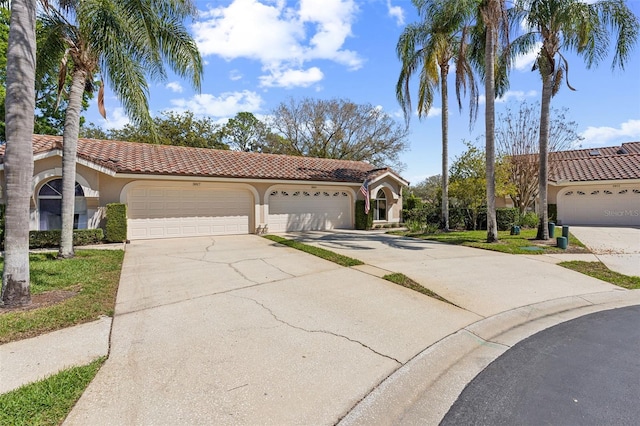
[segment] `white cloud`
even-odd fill
[[[542,43],[536,42],[534,46],[530,52],[526,54],[518,56],[515,60],[514,65],[514,69],[521,71],[531,71],[533,65],[542,46]]]
[[[217,7],[201,12],[201,18],[193,27],[194,37],[203,56],[216,55],[228,60],[239,58],[246,58],[261,61],[264,70],[270,74],[264,77],[268,80],[277,81],[281,75],[291,75],[289,71],[299,71],[306,62],[319,59],[337,62],[353,70],[361,68],[362,60],[357,53],[343,48],[344,43],[351,34],[351,26],[359,9],[354,0],[301,0],[296,7],[289,7],[284,0],[234,0],[226,7]],[[308,78],[299,80],[302,85],[308,84]]]
[[[395,19],[398,26],[403,26],[405,22],[404,10],[399,6],[392,6],[391,4],[391,0],[387,0],[387,7],[389,16]]]
[[[230,71],[229,76],[230,80],[235,81],[242,79],[243,77],[242,73],[239,70],[235,69]]]
[[[260,86],[265,87],[282,87],[286,88],[299,87],[307,87],[322,80],[324,75],[320,69],[316,67],[313,67],[306,70],[300,70],[288,69],[283,71],[279,70],[272,70],[270,74],[260,77]]]
[[[534,90],[530,90],[526,92],[522,91],[513,91],[509,90],[501,97],[496,99],[494,103],[506,103],[512,100],[522,101],[526,98],[538,96],[538,92]],[[486,98],[484,95],[480,95],[478,99],[478,103],[482,105],[486,103]]]
[[[181,93],[183,92],[183,88],[180,83],[176,82],[170,82],[166,84],[166,87],[175,93]]]
[[[103,122],[102,127],[105,129],[121,129],[126,125],[130,123],[129,118],[122,107],[119,107],[114,109],[112,113],[107,112],[107,120]]]
[[[603,146],[618,142],[623,142],[640,140],[640,119],[630,119],[623,123],[617,128],[602,126],[604,127],[595,127],[589,126],[581,135],[584,139],[579,143],[584,146]]]
[[[260,95],[254,92],[245,90],[241,92],[226,92],[216,96],[209,94],[202,94],[196,95],[189,99],[175,99],[170,102],[175,106],[171,110],[178,112],[190,111],[197,115],[205,115],[213,117],[229,117],[243,111],[252,112],[260,110],[263,100]]]
[[[432,107],[429,111],[427,115],[427,118],[438,117],[442,115],[442,108],[438,107]]]

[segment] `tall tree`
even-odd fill
[[[270,130],[266,124],[261,121],[249,112],[238,112],[234,118],[230,118],[221,131],[222,140],[233,149],[246,152],[262,152],[265,144],[269,139]]]
[[[319,100],[306,98],[299,101],[291,100],[282,103],[273,111],[270,126],[276,137],[270,138],[266,152],[315,157],[362,161],[366,160],[375,165],[401,167],[398,158],[399,153],[406,149],[408,130],[379,108],[368,104],[356,104],[345,99]]]
[[[509,179],[514,190],[510,195],[514,203],[519,209],[522,215],[533,204],[538,194],[539,184],[539,158],[538,154],[540,121],[539,105],[531,105],[526,102],[522,102],[517,111],[508,107],[504,113],[498,115],[496,134],[497,149],[499,157],[504,158],[509,164]],[[577,123],[568,119],[566,115],[567,109],[551,109],[552,118],[550,122],[549,145],[549,152],[565,150],[577,143],[583,138],[577,133]],[[553,173],[555,162],[550,162],[550,173]]]
[[[13,0],[7,51],[6,98],[5,102],[6,118],[6,136],[7,142],[4,160],[6,186],[5,190],[7,203],[6,211],[4,265],[2,287],[2,305],[7,306],[19,306],[31,304],[29,261],[29,212],[32,189],[31,185],[33,174],[33,159],[32,136],[34,123],[36,51],[36,35],[35,31],[36,13],[36,0]]]
[[[485,139],[486,173],[487,225],[487,242],[494,242],[498,241],[495,200],[496,194],[495,116],[495,100],[497,92],[496,87],[496,80],[503,82],[507,81],[500,78],[506,75],[502,70],[500,59],[508,49],[508,23],[505,0],[483,0],[479,8],[480,17],[484,25],[484,43],[481,50],[484,54],[484,61],[483,65],[485,88]]]
[[[75,197],[76,155],[80,124],[80,115],[83,93],[94,90],[93,80],[96,73],[101,72],[101,82],[98,94],[98,107],[104,117],[104,80],[108,83],[123,105],[126,112],[136,124],[149,127],[154,135],[153,122],[148,109],[148,94],[147,77],[161,80],[166,78],[165,63],[177,74],[190,79],[195,88],[199,88],[202,71],[201,58],[194,41],[187,31],[183,23],[186,18],[193,17],[196,10],[190,0],[59,0],[44,10],[46,14],[42,17],[44,30],[47,35],[42,51],[42,65],[50,69],[50,62],[61,59],[59,81],[65,82],[67,71],[72,75],[69,91],[63,138],[62,230],[59,257],[73,257],[72,233]]]
[[[542,43],[534,66],[539,72],[542,82],[539,141],[539,222],[537,239],[548,239],[547,185],[548,181],[548,160],[550,125],[550,106],[552,98],[559,90],[564,80],[573,91],[568,79],[568,61],[564,54],[568,51],[573,51],[584,58],[588,68],[597,64],[608,53],[610,41],[610,30],[616,34],[615,52],[612,67],[619,66],[622,70],[638,38],[639,26],[638,19],[622,0],[601,0],[591,4],[578,0],[522,0],[517,3],[514,13],[514,22],[525,22],[530,31],[518,41],[519,51],[529,49],[537,41]]]
[[[415,73],[419,73],[417,113],[419,118],[426,117],[433,106],[434,93],[439,85],[441,101],[442,179],[441,225],[444,230],[449,230],[449,211],[448,188],[449,184],[448,147],[448,122],[449,118],[448,99],[448,77],[451,64],[455,65],[455,87],[459,110],[462,109],[461,92],[465,94],[468,87],[470,94],[470,112],[471,122],[475,121],[478,99],[478,90],[467,53],[470,45],[471,30],[476,12],[477,0],[451,1],[447,2],[420,0],[412,0],[422,19],[419,23],[407,25],[400,37],[396,47],[397,55],[402,64],[400,73],[396,86],[396,96],[403,109],[407,123],[413,113],[411,97],[410,82]]]

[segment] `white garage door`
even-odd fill
[[[283,189],[285,190],[272,191],[269,195],[269,209],[268,226],[269,232],[316,230],[327,230],[339,228],[352,228],[351,213],[351,198],[347,192],[339,190],[322,190],[310,189],[306,190],[294,189]]]
[[[249,234],[250,213],[253,205],[253,198],[249,191],[244,190],[201,187],[203,186],[140,186],[130,189],[127,194],[128,228],[128,239],[144,239],[237,234]]]
[[[582,187],[573,188],[559,195],[558,206],[558,218],[563,225],[607,225],[640,226],[640,187],[626,186],[612,186]]]

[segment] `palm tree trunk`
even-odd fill
[[[442,112],[441,116],[442,134],[442,228],[445,232],[449,230],[449,211],[448,188],[449,184],[448,165],[448,84],[447,79],[449,71],[449,64],[445,64],[440,67]]]
[[[68,104],[65,117],[65,125],[63,135],[63,156],[62,179],[62,225],[61,238],[58,256],[60,258],[70,258],[74,256],[73,243],[73,228],[75,204],[76,161],[80,122],[80,115],[82,104],[82,99],[85,87],[86,73],[83,69],[78,68],[74,70]]]
[[[36,16],[36,0],[13,0],[11,4],[11,13],[7,55],[5,114],[6,126],[6,148],[4,160],[4,168],[6,188],[5,237],[4,266],[1,296],[1,305],[11,307],[31,304],[29,260],[29,235],[30,201],[32,197],[33,157],[32,137],[34,124],[35,94],[35,68],[36,46],[35,26]]]
[[[550,105],[552,96],[553,82],[550,74],[541,69],[543,82],[541,104],[541,109],[539,139],[539,174],[538,191],[539,201],[538,208],[539,222],[537,234],[537,239],[545,240],[549,238],[548,223],[548,208],[547,210],[548,198],[547,186],[548,180],[548,145],[550,129]]]
[[[485,96],[486,100],[485,111],[485,152],[486,156],[487,218],[487,242],[494,242],[498,241],[497,225],[495,207],[495,98],[495,46],[496,40],[494,27],[490,22],[486,26],[485,69]]]

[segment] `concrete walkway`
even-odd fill
[[[64,423],[68,425],[171,424],[333,424],[341,420],[345,424],[437,424],[469,380],[510,346],[540,330],[589,312],[640,303],[640,291],[627,291],[555,265],[543,256],[516,256],[381,234],[351,232],[290,234],[294,238],[366,261],[367,265],[347,269],[256,236],[238,236],[132,242],[127,248],[112,329],[110,357]],[[377,278],[388,272],[402,272],[456,304],[452,306]],[[29,340],[55,339],[54,347],[72,347],[76,340],[71,329]],[[27,348],[27,341],[0,346],[0,356],[11,351]],[[5,378],[5,358],[0,358],[0,377]],[[106,343],[106,336],[95,339],[96,343]]]

